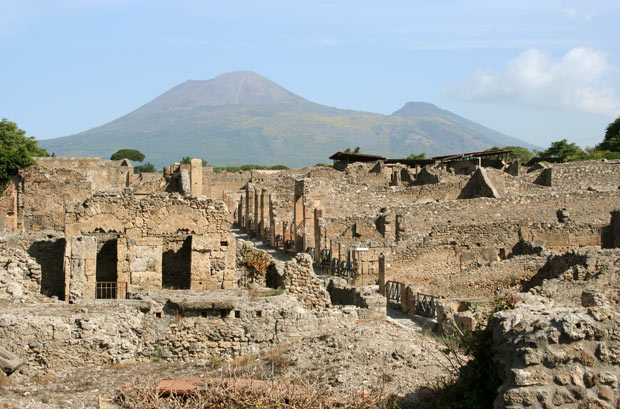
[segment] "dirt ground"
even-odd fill
[[[450,365],[442,355],[443,345],[426,330],[393,310],[385,321],[365,321],[337,326],[314,336],[291,341],[274,347],[258,355],[247,355],[228,362],[213,360],[207,363],[131,362],[106,366],[88,366],[88,357],[84,357],[85,366],[81,368],[58,369],[38,378],[29,379],[19,373],[0,379],[0,408],[116,408],[115,397],[125,385],[154,385],[162,379],[185,377],[238,377],[280,381],[301,381],[326,392],[348,393],[397,394],[414,403],[429,392],[424,387],[435,385],[450,375],[447,369]]]

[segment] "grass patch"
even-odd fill
[[[283,288],[279,288],[275,289],[270,288],[259,293],[258,296],[261,297],[269,297],[281,295],[284,291],[284,289]]]

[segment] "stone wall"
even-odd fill
[[[360,319],[371,320],[385,320],[387,312],[387,305],[386,298],[378,292],[379,286],[352,286],[344,279],[335,277],[330,279],[327,285],[327,290],[334,305],[342,305],[355,306],[359,308],[358,313]]]
[[[574,407],[615,408],[620,394],[618,387],[620,376],[620,342],[618,338],[618,309],[610,306],[606,299],[594,292],[583,291],[582,306],[555,306],[550,299],[521,296],[526,300],[514,309],[496,314],[497,323],[493,336],[494,345],[503,383],[494,404],[494,408],[541,407]]]
[[[268,347],[290,339],[323,331],[345,320],[357,320],[356,310],[344,312],[337,310],[312,312],[304,309],[286,295],[252,298],[246,290],[221,290],[208,293],[168,292],[139,296],[144,300],[93,301],[75,305],[52,303],[37,305],[29,304],[10,309],[3,308],[0,314],[0,336],[4,347],[27,362],[21,371],[30,375],[39,375],[51,370],[84,366],[84,357],[88,357],[88,365],[103,365],[121,362],[150,361],[157,360],[209,362],[210,358],[227,359],[244,354],[262,351]]]
[[[330,297],[323,284],[314,271],[310,255],[305,253],[299,253],[294,259],[288,262],[284,263],[277,262],[270,266],[267,280],[270,285],[275,288],[281,287],[298,299],[300,303],[308,309],[323,309],[331,306]]]
[[[151,289],[162,289],[164,274],[170,282],[169,274],[189,274],[189,277],[178,279],[187,283],[191,289],[205,289],[230,288],[234,286],[235,244],[230,234],[232,219],[225,204],[221,200],[184,197],[174,194],[159,193],[138,201],[131,195],[113,195],[101,194],[95,195],[81,203],[74,203],[67,211],[65,230],[67,245],[65,252],[65,292],[72,301],[82,298],[95,298],[95,286],[97,281],[114,281],[125,284],[129,291],[136,288]],[[101,263],[96,260],[101,247],[96,244],[102,240],[112,240],[116,249],[116,279],[101,280],[97,278]],[[176,241],[189,240],[187,251],[179,252],[180,248],[168,246],[172,237]],[[189,267],[189,273],[176,268],[180,262]],[[164,238],[168,244],[164,249]]]
[[[93,194],[93,185],[83,174],[72,169],[60,168],[51,168],[39,166],[30,166],[19,171],[20,182],[18,186],[18,231],[33,231],[50,230],[63,231],[64,227],[66,207],[65,202],[69,200],[83,200]]]
[[[564,191],[573,191],[579,189],[583,190],[587,189],[600,190],[617,190],[620,185],[620,161],[581,161],[558,164],[553,164],[549,168],[542,171],[537,182],[542,185],[552,187],[557,190]]]
[[[105,161],[101,158],[59,157],[39,157],[35,159],[37,166],[44,167],[50,169],[68,169],[73,170],[85,176],[92,186],[91,188],[93,193],[99,191],[106,191],[125,188],[132,184],[134,175],[132,166],[130,161],[126,160],[112,161]]]
[[[0,230],[17,231],[18,221],[17,198],[17,178],[11,178],[4,190],[0,196]]]
[[[34,299],[39,295],[41,283],[41,266],[23,250],[16,248],[6,247],[6,239],[2,238],[0,241],[0,300],[13,300],[11,301]]]
[[[212,167],[206,166],[203,169],[203,194],[209,198],[220,199],[225,199],[224,191],[235,191],[243,189],[251,179],[251,172],[247,171],[243,171],[231,173],[227,172],[215,173]]]

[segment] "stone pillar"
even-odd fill
[[[240,200],[238,204],[237,217],[237,222],[239,226],[240,227],[244,227],[245,215],[246,194],[242,193],[240,197]]]
[[[287,250],[286,245],[286,241],[290,239],[289,234],[290,229],[288,221],[283,221],[282,224],[282,244],[285,254]]]
[[[323,240],[322,234],[321,234],[324,229],[323,225],[323,209],[318,208],[314,210],[314,254],[311,255],[316,263],[320,263],[320,255],[321,251],[325,246]]]
[[[279,227],[279,219],[275,217],[275,209],[274,209],[276,198],[277,196],[273,193],[269,193],[268,198],[268,206],[267,212],[268,210],[269,228],[269,242],[271,247],[277,248],[276,241],[276,237],[278,233]]]
[[[269,195],[266,188],[262,188],[260,196],[260,222],[259,227],[260,237],[264,243],[269,238],[265,235],[265,231],[269,226],[267,215],[268,215],[266,208],[268,205],[268,199]]]
[[[191,192],[192,196],[196,197],[200,197],[203,195],[202,188],[203,177],[202,170],[202,159],[195,158],[190,160],[190,170]]]
[[[381,213],[378,220],[378,230],[385,240],[386,241],[391,242],[395,241],[395,219],[394,214],[390,212],[386,208],[381,209]]]
[[[386,282],[391,280],[393,274],[392,265],[392,256],[387,253],[381,253],[379,256],[379,275],[378,279],[379,291],[382,295],[386,295]]]
[[[295,247],[295,252],[302,252],[304,249],[304,235],[305,237],[304,222],[305,215],[304,212],[304,188],[305,184],[304,180],[295,180],[295,190],[293,214],[294,219],[293,222],[294,239]]]
[[[404,219],[402,215],[396,215],[395,217],[395,221],[394,232],[395,230],[394,238],[396,242],[402,241],[404,238],[405,227],[404,224]]]
[[[180,170],[180,188],[181,192],[180,193],[184,195],[190,195],[191,193],[191,181],[190,170],[188,165],[181,165]]]
[[[83,299],[94,299],[96,296],[96,274],[97,252],[97,241],[95,237],[89,236],[74,236],[66,244],[69,248],[68,252],[69,259],[65,261],[65,277],[69,287],[68,296],[69,302],[73,302]]]
[[[303,252],[309,247],[315,247],[315,243],[314,236],[315,238],[314,223],[315,217],[314,210],[321,205],[322,196],[316,196],[308,197],[307,199],[303,204],[304,215],[303,226]]]
[[[249,236],[253,236],[253,220],[255,197],[255,188],[253,183],[248,183],[246,186],[246,200],[245,223],[246,231]]]
[[[612,232],[614,239],[614,247],[616,248],[620,248],[620,210],[615,210],[611,212],[611,226]]]
[[[212,245],[207,237],[195,236],[191,236],[191,248],[190,281],[190,289],[197,290],[215,290],[220,288],[221,280],[217,277],[212,277],[211,266]]]
[[[390,186],[398,186],[401,184],[400,181],[401,178],[400,169],[396,168],[398,169],[394,169],[391,176]]]
[[[127,239],[127,258],[129,262],[129,266],[130,288],[141,288],[151,290],[162,290],[162,262],[163,240],[161,237],[148,237],[150,238]]]
[[[259,232],[260,226],[260,189],[255,187],[254,194],[254,205],[253,224],[252,228],[254,232],[254,236],[260,238],[260,230]]]

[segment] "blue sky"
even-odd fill
[[[396,1],[232,1],[86,0],[1,0],[0,5],[0,43],[4,60],[0,63],[0,117],[7,117],[39,140],[69,135],[106,123],[133,110],[187,79],[208,79],[233,70],[253,70],[311,101],[335,107],[390,114],[409,101],[426,101],[504,133],[544,147],[564,137],[582,146],[598,144],[608,123],[620,115],[620,2],[616,0],[554,0],[484,1],[480,0]]]

